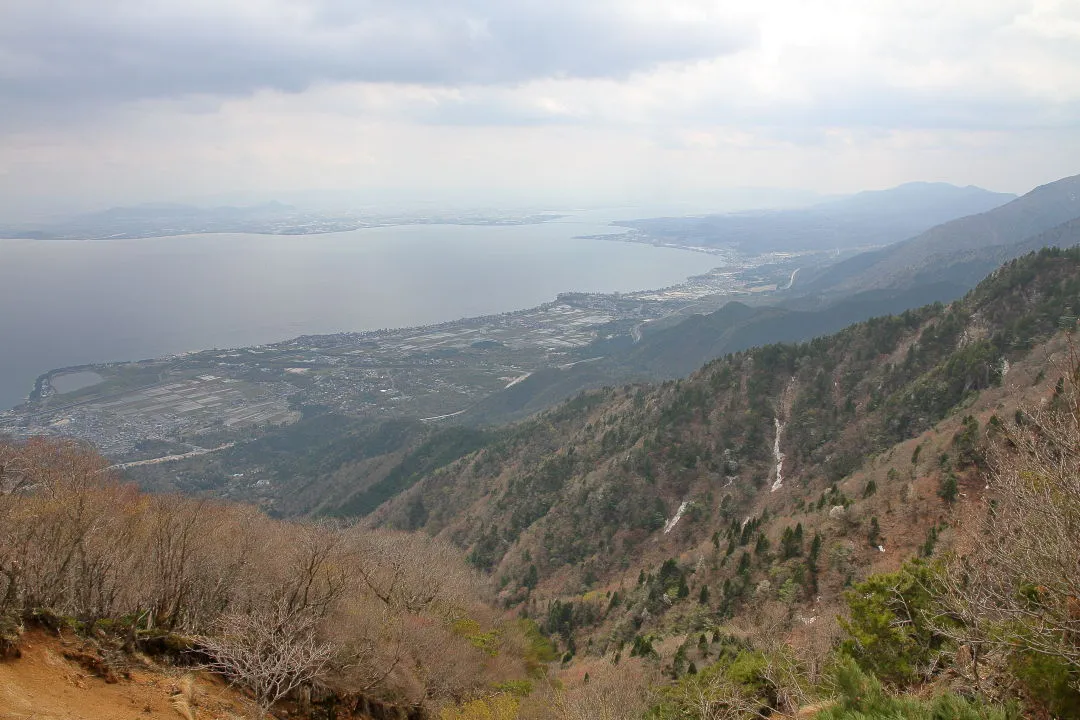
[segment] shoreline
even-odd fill
[[[536,215],[515,219],[478,219],[474,221],[446,219],[428,220],[405,220],[393,219],[382,221],[349,223],[344,221],[340,226],[312,229],[301,226],[285,227],[276,230],[272,228],[188,229],[171,229],[167,231],[125,232],[89,236],[85,233],[49,235],[40,231],[26,231],[40,237],[18,236],[13,233],[0,235],[0,241],[33,242],[105,242],[119,240],[135,240],[220,235],[259,235],[273,237],[295,237],[328,235],[366,230],[399,227],[451,226],[458,227],[517,227],[557,223],[570,215],[540,213]],[[338,219],[327,219],[326,223],[335,223]]]
[[[302,334],[257,344],[193,349],[151,357],[132,359],[116,359],[52,368],[42,373],[35,379],[31,390],[21,401],[10,407],[0,408],[0,416],[9,414],[52,395],[51,381],[53,377],[74,372],[97,371],[108,366],[157,361],[169,361],[200,353],[216,351],[224,352],[249,351],[307,342],[374,340],[408,332],[443,331],[454,327],[476,325],[496,319],[504,319],[527,315],[555,307],[570,297],[586,297],[620,299],[651,296],[661,293],[678,291],[729,266],[723,263],[703,273],[686,276],[682,282],[660,287],[646,288],[625,292],[596,292],[566,291],[558,293],[554,299],[537,305],[484,315],[462,317],[437,323],[401,326],[371,330],[346,330],[330,333]],[[586,239],[590,240],[609,239],[602,236],[575,236],[571,239]],[[617,242],[632,242],[610,238]],[[674,247],[670,249],[690,249]],[[714,256],[720,253],[707,253]]]

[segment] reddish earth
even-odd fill
[[[43,630],[32,630],[25,635],[21,644],[22,658],[0,663],[0,720],[117,720],[241,718],[249,715],[250,706],[240,695],[215,678],[203,675],[194,675],[182,669],[157,665],[148,660],[131,660],[129,666],[114,668],[112,678],[101,677],[100,655],[78,638],[58,636]]]

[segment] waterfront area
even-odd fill
[[[303,336],[279,343],[224,350],[208,350],[134,362],[109,363],[54,370],[40,377],[27,403],[0,415],[0,432],[22,438],[40,434],[63,435],[90,442],[115,461],[131,462],[208,449],[264,427],[295,422],[303,412],[331,412],[350,417],[440,419],[453,417],[491,395],[512,386],[537,370],[570,365],[595,358],[597,344],[623,337],[636,341],[653,321],[688,312],[707,312],[734,298],[749,298],[777,287],[803,262],[814,262],[814,258],[777,254],[748,258],[724,258],[726,265],[666,288],[623,293],[564,293],[552,301],[530,309],[410,328]],[[101,380],[66,391],[62,379],[94,373]]]

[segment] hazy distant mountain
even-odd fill
[[[131,238],[210,232],[289,232],[306,224],[319,222],[320,218],[278,201],[256,205],[237,206],[199,207],[184,204],[156,203],[117,207],[56,220],[31,227],[0,228],[0,236],[45,239],[55,238],[68,239]]]
[[[1076,243],[1067,226],[1057,232],[1069,240],[1055,240],[1053,231],[1044,238],[1037,237],[1080,216],[1080,174],[1041,186],[1021,197],[991,210],[941,224],[913,238],[879,250],[859,255],[827,268],[815,277],[808,275],[801,276],[794,290],[799,295],[815,294],[827,299],[870,290],[910,288],[926,282],[950,282],[964,289],[972,286],[989,271],[1006,260],[1047,244]]]
[[[860,192],[849,196],[816,204],[812,209],[821,212],[836,211],[853,215],[892,214],[918,212],[924,220],[936,220],[936,224],[956,218],[958,212],[962,216],[984,212],[1016,198],[1013,194],[992,192],[976,186],[959,187],[946,183],[912,182],[884,190]]]
[[[943,222],[988,210],[1002,205],[1017,197],[1011,194],[997,193],[972,186],[959,187],[943,183],[910,183],[886,190],[864,192],[797,210],[764,211],[679,218],[656,218],[616,223],[637,230],[659,241],[703,247],[730,247],[749,252],[844,249],[885,245],[907,239]]]
[[[994,210],[941,224],[912,239],[876,251],[864,253],[830,267],[809,284],[797,283],[795,296],[775,306],[751,307],[734,302],[709,315],[695,316],[675,326],[644,335],[643,341],[619,358],[624,366],[651,376],[670,377],[684,375],[719,355],[769,343],[801,341],[824,335],[873,316],[898,313],[925,303],[956,300],[1004,262],[1047,246],[1069,247],[1080,243],[1080,175],[1045,185]],[[915,184],[880,193],[863,193],[834,203],[852,208],[899,207],[903,197],[929,199],[943,194],[980,196],[978,188],[960,188]],[[820,296],[806,297],[807,291],[815,291]]]
[[[639,343],[610,344],[587,354],[605,355],[604,360],[563,370],[544,371],[481,403],[469,413],[478,419],[491,420],[521,417],[538,411],[581,390],[636,378],[678,378],[722,355],[776,342],[800,342],[835,332],[848,325],[875,316],[894,314],[928,303],[958,299],[996,268],[1012,259],[1047,246],[1069,247],[1080,244],[1080,176],[1048,184],[993,210],[939,225],[912,239],[879,250],[863,253],[818,272],[807,269],[791,292],[775,296],[776,304],[751,306],[735,301],[710,314],[692,316],[678,324],[645,331]],[[873,213],[872,208],[899,207],[918,198],[928,207],[930,198],[945,195],[978,197],[984,192],[974,188],[914,184],[879,193],[863,193],[828,204]]]
[[[180,220],[189,220],[194,218],[223,220],[247,218],[286,217],[298,213],[297,208],[277,202],[270,202],[257,205],[245,206],[220,206],[207,208],[189,205],[169,203],[151,203],[134,206],[115,207],[103,211],[76,216],[67,222],[72,224],[102,222],[134,221],[139,222],[167,222],[171,219]]]

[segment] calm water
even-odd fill
[[[575,235],[609,232],[605,226],[560,222],[516,227],[408,226],[312,236],[215,235],[94,242],[0,241],[0,409],[11,407],[27,395],[35,378],[47,370],[86,363],[151,358],[183,351],[262,344],[302,335],[419,325],[536,306],[564,291],[628,291],[669,285],[711,268],[716,258],[686,251],[599,240],[574,240]]]

